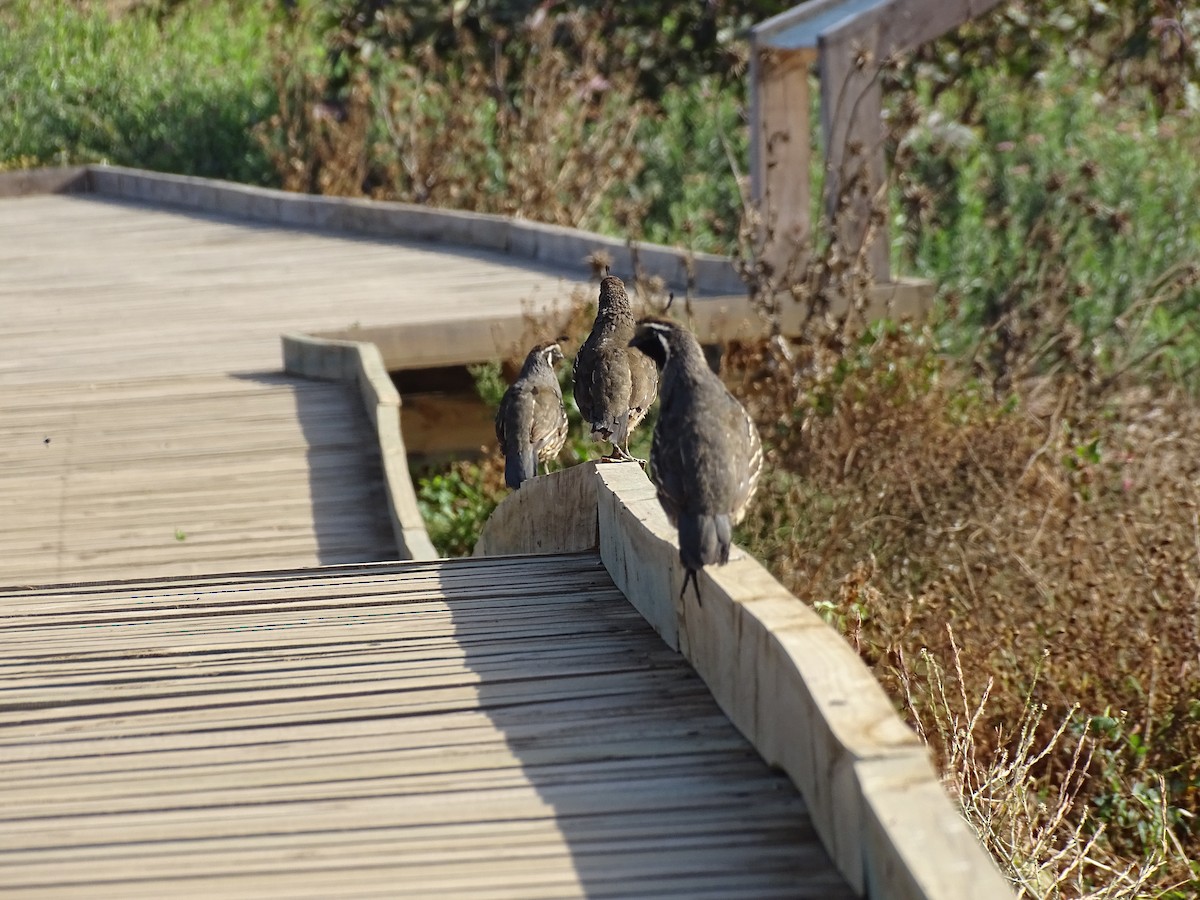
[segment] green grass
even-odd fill
[[[19,0],[0,7],[0,104],[5,108],[5,127],[0,130],[0,164],[17,160],[27,164],[55,165],[102,162],[261,184],[273,182],[273,173],[250,131],[273,110],[274,98],[269,79],[270,56],[265,51],[269,17],[262,4],[222,2],[184,4],[161,18],[141,12],[112,17],[99,6],[85,8],[58,0]]]
[[[1028,83],[1017,85],[990,72],[980,72],[923,109],[923,123],[909,133],[913,152],[906,156],[902,184],[931,200],[924,220],[898,202],[895,232],[907,270],[930,279],[956,304],[943,331],[950,348],[963,353],[998,316],[1010,311],[1026,322],[1063,315],[1100,370],[1113,370],[1151,353],[1159,370],[1177,378],[1191,375],[1200,359],[1200,337],[1194,326],[1200,299],[1200,169],[1194,149],[1200,145],[1200,110],[1166,116],[1154,113],[1145,97],[1135,88],[1106,96],[1100,74],[1082,71],[1065,58]],[[968,126],[958,122],[966,97],[976,100],[978,122]]]

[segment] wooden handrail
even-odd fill
[[[886,60],[939,36],[994,7],[1000,0],[812,0],[754,26],[750,31],[751,157],[752,196],[764,213],[768,231],[768,257],[778,262],[789,259],[810,232],[809,71],[815,60],[820,76],[820,105],[825,174],[824,207],[828,216],[837,218],[843,244],[857,249],[865,238],[875,195],[886,182],[879,73]],[[868,261],[877,282],[890,280],[889,243],[886,222],[868,249]],[[865,190],[843,205],[839,200],[843,176],[859,165],[864,166]]]

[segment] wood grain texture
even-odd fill
[[[784,777],[770,771],[727,720],[684,660],[663,645],[616,589],[594,552],[580,554],[363,565],[0,589],[0,892],[13,896],[232,897],[374,896],[413,897],[852,897],[816,838],[802,800]]]
[[[705,682],[719,706],[768,762],[786,772],[808,801],[816,829],[847,882],[858,892],[882,900],[943,900],[1011,898],[1011,890],[939,785],[924,746],[906,725],[861,659],[813,610],[798,601],[755,560],[736,547],[727,565],[706,567],[698,576],[702,604],[690,592],[681,596],[682,573],[676,536],[656,498],[653,486],[635,464],[595,466],[600,556],[613,581],[670,647],[677,647]],[[543,506],[556,504],[554,473],[536,498]],[[536,520],[538,509],[531,503],[524,515]]]
[[[587,462],[554,473],[553,479],[541,476],[530,479],[501,502],[485,524],[474,549],[474,556],[479,557],[521,553],[556,553],[594,550],[598,545],[596,506],[596,462]]]
[[[311,333],[381,324],[463,322],[503,313],[517,316],[569,299],[573,273],[487,251],[344,235],[242,221],[211,214],[173,210],[94,194],[29,196],[0,200],[0,307],[6,311],[6,327],[0,333],[0,386],[45,382],[77,382],[200,373],[278,371],[281,333]],[[584,281],[587,273],[581,261],[575,277]]]
[[[183,377],[20,386],[0,393],[0,497],[0,584],[59,581],[67,579],[159,575],[279,565],[297,565],[395,558],[396,554],[384,498],[380,453],[354,387],[279,376],[192,375]]]
[[[816,57],[815,49],[789,51],[756,49],[753,71],[754,115],[751,125],[755,199],[764,218],[762,239],[765,245],[764,255],[778,273],[786,272],[791,265],[800,272],[805,261],[797,255],[810,244],[812,233],[810,167],[810,103],[809,70]]]

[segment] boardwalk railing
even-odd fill
[[[809,71],[815,61],[819,71],[820,112],[825,174],[824,207],[828,216],[838,218],[844,246],[859,248],[866,234],[873,200],[886,181],[882,119],[881,69],[889,58],[936,38],[997,5],[998,0],[812,0],[764,21],[751,30],[750,80],[751,92],[751,167],[752,197],[764,210],[772,240],[784,246],[773,253],[782,258],[811,231]],[[871,270],[879,283],[890,280],[886,220],[867,252]],[[839,203],[840,180],[852,164],[865,166],[865,191],[845,207]]]
[[[766,760],[786,771],[805,798],[822,839],[843,876],[860,895],[878,900],[988,900],[1013,897],[1009,888],[940,785],[924,745],[902,721],[872,674],[844,640],[740,548],[726,567],[707,567],[700,576],[701,605],[690,592],[680,597],[683,576],[674,535],[649,481],[636,464],[586,464],[531,480],[502,502],[484,528],[475,555],[569,552],[596,548],[615,583],[669,645],[683,654],[702,677],[723,710]]]

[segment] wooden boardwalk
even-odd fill
[[[0,200],[0,432],[0,584],[122,577],[392,559],[396,552],[380,481],[378,453],[360,402],[348,387],[281,376],[281,334],[336,329],[403,321],[416,324],[475,320],[493,314],[514,315],[567,301],[572,285],[564,273],[489,251],[372,239],[263,224],[89,194],[41,194]]]
[[[937,783],[927,753],[846,643],[744,554],[702,577],[705,606],[681,597],[678,549],[649,483],[637,466],[575,467],[522,488],[493,517],[489,552],[551,555],[398,563],[398,552],[433,556],[408,480],[399,398],[386,370],[457,365],[511,353],[538,312],[569,305],[596,247],[631,268],[635,250],[609,238],[516,220],[298,195],[105,167],[0,175],[0,751],[0,895],[28,897],[772,897],[943,900],[1011,896]],[[729,261],[643,246],[636,253],[675,286],[684,270],[711,289],[697,309],[697,331],[717,340],[760,333]],[[920,299],[911,286],[887,285],[880,302]]]
[[[0,584],[194,573],[236,569],[395,559],[396,551],[384,501],[379,456],[356,392],[349,386],[268,375],[194,375],[81,384],[26,384],[0,393]]]
[[[573,273],[490,251],[409,241],[381,240],[263,224],[96,195],[45,195],[0,199],[0,305],[7,319],[0,331],[0,387],[38,381],[74,383],[178,374],[280,371],[280,335],[288,331],[311,332],[396,324],[451,323],[506,313],[518,314],[568,302],[573,284],[587,280],[582,259]]]
[[[828,900],[852,896],[816,840],[804,802],[786,777],[769,769],[723,715],[687,662],[666,647],[615,587],[595,553],[558,556],[377,565],[14,590],[0,593],[6,617],[0,638],[0,892],[6,896],[233,897],[807,897]]]

